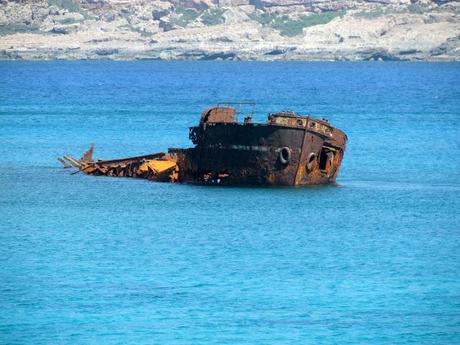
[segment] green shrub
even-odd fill
[[[414,14],[423,14],[425,12],[423,7],[417,4],[409,4],[407,8],[409,12],[409,13]]]
[[[190,23],[197,19],[199,16],[201,14],[193,9],[189,9],[183,8],[178,7],[175,12],[176,12],[176,17],[175,15],[172,19],[171,17],[171,23],[178,26],[185,27]]]
[[[48,0],[48,4],[59,8],[66,9],[70,12],[81,12],[81,9],[78,3],[73,0]]]
[[[379,8],[377,9],[372,11],[368,11],[360,12],[353,15],[357,18],[370,19],[372,19],[377,18],[385,14],[385,12],[383,9]]]
[[[38,31],[38,27],[35,26],[16,23],[10,23],[12,24],[0,25],[0,36],[3,36],[18,33],[27,33],[34,32]]]
[[[302,34],[304,28],[317,25],[327,24],[335,18],[344,15],[346,11],[337,11],[333,12],[326,12],[305,16],[307,15],[302,16],[297,19],[293,19],[287,16],[278,16],[265,13],[251,17],[264,26],[269,26],[279,31],[281,35],[291,37]]]
[[[59,24],[60,23],[64,25],[67,25],[77,23],[81,22],[80,21],[73,18],[65,18],[61,20],[59,20]]]
[[[261,13],[263,14],[254,14],[250,15],[251,18],[256,21],[265,26],[266,25],[270,25],[276,18],[276,16],[271,14],[265,13]]]
[[[201,19],[202,23],[208,26],[216,25],[220,24],[224,22],[223,14],[225,11],[221,9],[211,9],[201,14]]]

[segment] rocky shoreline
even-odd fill
[[[456,1],[402,0],[336,1],[314,0],[280,1],[220,0],[158,1],[92,0],[0,1],[0,59],[46,60],[53,59],[100,59],[123,60],[139,59],[180,60],[257,60],[268,61],[291,60],[311,60],[354,61],[361,60],[460,61],[460,4]]]

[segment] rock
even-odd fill
[[[53,27],[50,31],[51,33],[58,34],[67,34],[70,32],[64,27]]]
[[[98,56],[104,56],[115,55],[119,53],[119,50],[117,49],[96,49],[95,52]]]
[[[43,58],[48,59],[157,59],[290,60],[460,60],[460,3],[456,1],[406,0],[187,0],[80,0],[70,3],[53,1],[54,6],[43,0],[26,2],[0,0],[0,58],[11,59]]]
[[[159,20],[163,17],[169,14],[170,13],[169,10],[165,9],[154,9],[152,12],[152,18],[155,20]]]

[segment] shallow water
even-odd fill
[[[460,181],[460,63],[356,63],[152,62],[0,62],[0,221],[0,343],[40,344],[44,343],[229,344],[241,343],[256,344],[335,343],[344,344],[458,344],[460,340]],[[258,103],[255,120],[265,121],[267,112],[288,109],[327,118],[348,134],[349,144],[336,186],[298,188],[230,188],[161,184],[140,180],[72,175],[60,167],[55,157],[68,153],[78,156],[94,141],[97,157],[108,158],[162,151],[169,147],[189,146],[188,127],[197,123],[201,109],[216,102],[254,98]]]

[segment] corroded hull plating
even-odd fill
[[[270,185],[293,186],[320,184],[335,182],[344,154],[347,138],[342,131],[333,127],[325,120],[320,120],[287,112],[270,114],[267,123],[252,123],[250,116],[242,123],[235,120],[236,111],[230,107],[214,107],[204,111],[198,126],[190,128],[190,138],[196,147],[185,149],[169,149],[167,154],[163,153],[106,161],[93,161],[92,156],[92,148],[79,160],[66,156],[59,159],[64,164],[68,164],[88,174],[145,178],[156,181],[226,185]]]
[[[197,146],[190,149],[171,149],[170,154],[176,154],[182,181],[196,183],[239,185],[245,184],[252,185],[275,185],[292,186],[335,182],[343,156],[345,145],[345,136],[340,143],[335,142],[328,137],[319,133],[305,128],[266,124],[213,123],[191,129],[198,132]],[[281,159],[283,147],[290,151],[286,160]]]

